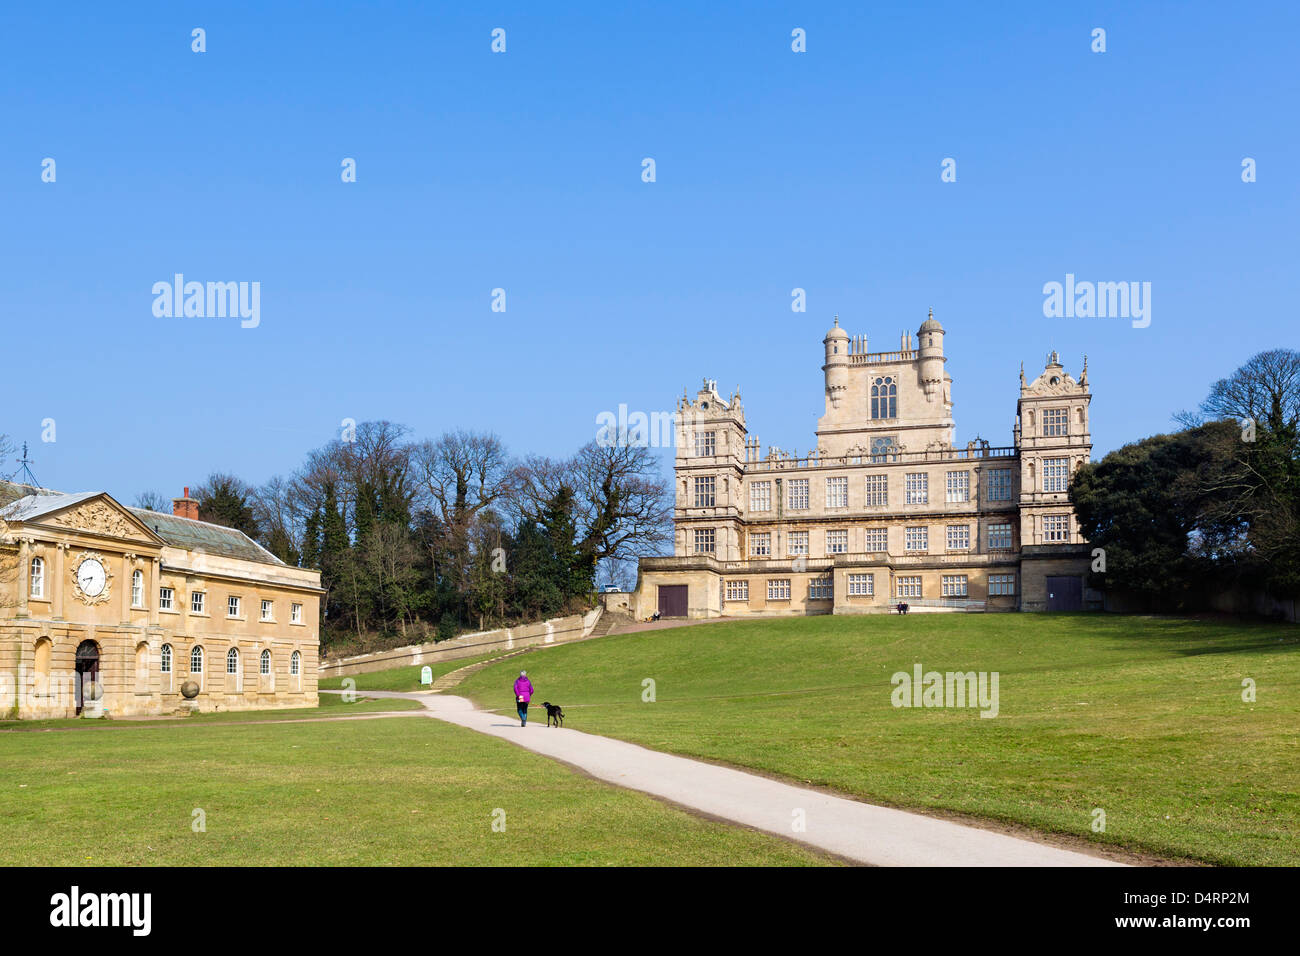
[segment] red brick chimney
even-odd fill
[[[180,517],[198,520],[199,516],[199,502],[189,496],[189,489],[186,485],[183,497],[173,499],[173,514]]]

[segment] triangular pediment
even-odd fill
[[[142,542],[157,546],[166,542],[130,511],[104,492],[91,497],[60,507],[54,501],[42,512],[25,516],[24,522],[34,524],[126,541]]]

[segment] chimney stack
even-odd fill
[[[190,497],[188,486],[185,486],[183,497],[173,499],[173,514],[180,517],[198,520],[199,516],[199,504],[197,500]]]

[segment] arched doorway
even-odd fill
[[[75,684],[75,692],[76,714],[81,715],[84,705],[84,690],[90,684],[98,681],[99,659],[99,647],[94,641],[86,640],[80,643],[76,651],[75,664],[76,677]]]

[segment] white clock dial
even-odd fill
[[[104,567],[98,559],[88,558],[79,565],[77,572],[77,581],[82,592],[90,597],[95,597],[103,593],[106,583],[106,575]]]

